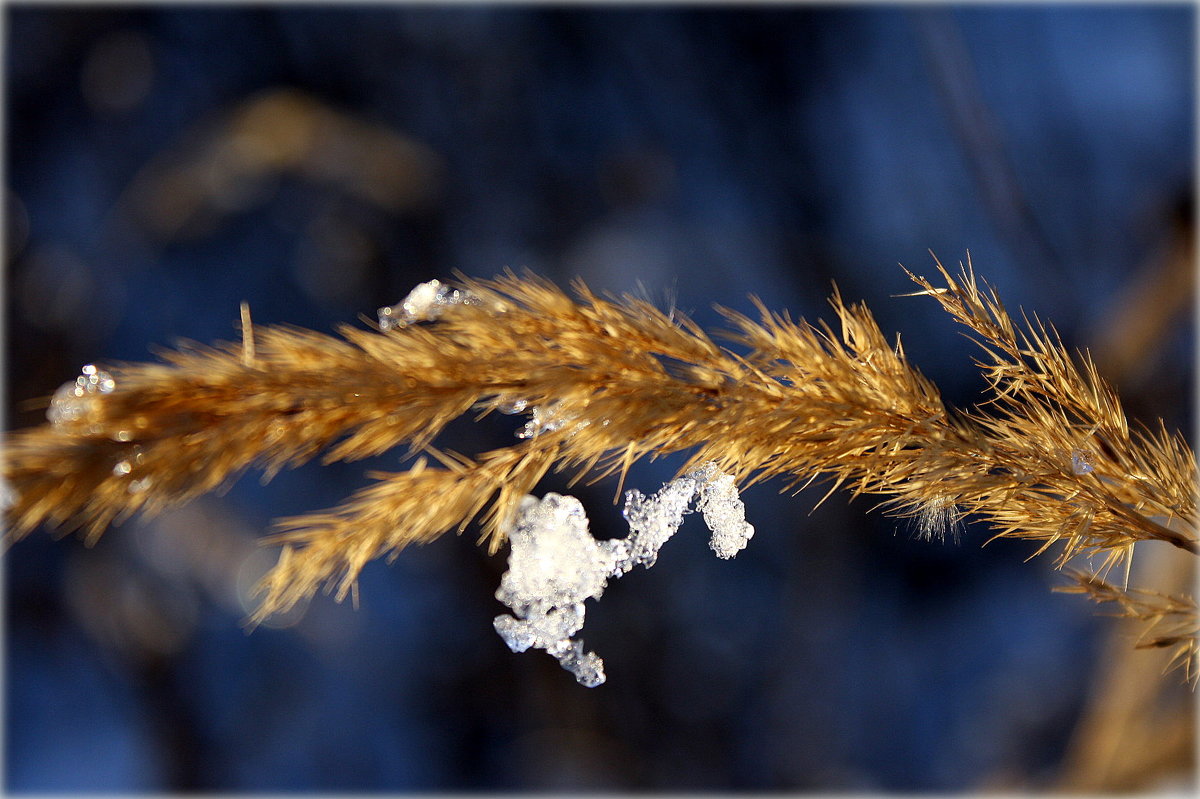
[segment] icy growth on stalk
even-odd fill
[[[72,382],[64,383],[54,394],[47,412],[47,419],[53,425],[58,426],[89,418],[96,409],[101,395],[111,393],[115,388],[115,381],[109,373],[99,370],[92,364],[83,366],[81,375]]]
[[[710,545],[720,558],[731,558],[744,547],[753,533],[731,475],[722,474],[712,462],[665,485],[650,498],[635,489],[627,492],[624,516],[631,528],[627,538],[599,541],[591,537],[584,509],[576,498],[549,493],[542,500],[525,496],[509,533],[510,547],[509,567],[495,596],[514,611],[515,616],[499,615],[493,625],[514,653],[533,648],[545,649],[582,684],[591,687],[604,683],[603,661],[594,653],[583,653],[582,642],[571,639],[583,628],[586,598],[600,598],[609,578],[622,576],[636,565],[653,566],[661,547],[678,529],[694,501],[713,534]]]
[[[1084,450],[1075,449],[1071,454],[1071,465],[1073,474],[1078,475],[1084,475],[1093,472],[1094,467],[1092,463],[1091,453]]]
[[[477,305],[482,301],[469,291],[455,290],[435,279],[418,285],[398,304],[377,309],[378,323],[381,330],[389,330],[393,328],[402,328],[415,323],[437,319],[447,306],[462,304]]]

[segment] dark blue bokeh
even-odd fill
[[[1194,11],[1191,6],[657,9],[392,8],[64,8],[7,6],[7,426],[37,424],[42,411],[23,405],[76,375],[82,363],[145,359],[155,344],[235,338],[239,302],[248,301],[257,324],[291,323],[324,331],[393,302],[422,280],[526,267],[562,283],[579,275],[594,289],[638,293],[719,325],[713,302],[750,312],[749,294],[808,318],[826,316],[831,282],[870,307],[954,405],[969,406],[982,386],[967,343],[929,300],[893,297],[911,289],[897,263],[928,274],[931,250],[949,264],[970,258],[1007,301],[1055,321],[1069,346],[1101,346],[1125,290],[1190,228],[1194,156]],[[605,657],[610,682],[589,692],[541,654],[511,655],[490,628],[503,560],[475,549],[470,530],[366,569],[359,610],[322,596],[277,629],[242,630],[247,587],[272,561],[254,542],[276,517],[332,506],[361,485],[369,468],[396,468],[395,455],[370,463],[301,468],[261,485],[249,475],[224,495],[149,522],[129,521],[92,548],[38,533],[7,554],[5,788],[11,792],[520,790],[954,790],[1051,785],[1083,705],[1105,624],[1082,599],[1050,593],[1063,580],[1019,541],[980,547],[988,531],[968,528],[960,545],[920,542],[909,526],[838,494],[810,513],[824,489],[779,497],[768,484],[745,492],[756,539],[734,562],[714,561],[692,520],[651,572],[628,575],[589,612],[586,643]],[[1133,415],[1190,429],[1193,332],[1187,306],[1134,371],[1115,376]],[[272,151],[242,163],[233,115],[273,108]],[[448,447],[477,452],[511,441],[512,418],[450,430]],[[610,483],[577,489],[601,538],[621,534]],[[335,120],[323,145],[295,156],[289,136],[310,119]],[[637,469],[630,481],[651,491],[680,464],[672,458]]]

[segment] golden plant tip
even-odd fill
[[[255,360],[255,346],[253,326],[251,319],[249,303],[243,300],[240,304],[240,329],[242,337],[242,363],[248,368],[252,368],[256,365]]]

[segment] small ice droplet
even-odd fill
[[[136,479],[130,482],[128,486],[128,492],[131,494],[137,494],[146,491],[150,486],[152,482],[151,477],[143,477],[145,478]]]
[[[557,431],[569,422],[574,421],[577,415],[564,410],[561,402],[555,402],[545,406],[538,406],[532,409],[530,420],[519,430],[515,434],[517,438],[528,439],[541,434]]]
[[[468,291],[453,289],[437,280],[432,280],[418,285],[400,302],[395,305],[382,307],[377,312],[379,327],[383,330],[402,328],[415,323],[437,319],[441,314],[445,307],[455,305],[477,305],[482,301],[475,295]]]
[[[78,420],[87,420],[97,410],[100,397],[115,390],[116,384],[111,375],[89,363],[82,368],[81,375],[71,382],[64,383],[54,394],[47,412],[47,419],[52,425],[59,426],[72,423]]]
[[[508,415],[514,415],[523,412],[529,404],[525,399],[516,399],[503,401],[497,406],[497,410],[501,413]]]
[[[132,471],[132,467],[129,461],[123,460],[114,465],[113,472],[114,476],[122,476],[127,475]]]
[[[1084,450],[1075,449],[1071,455],[1071,464],[1072,472],[1076,475],[1084,475],[1093,472],[1094,467],[1092,463],[1091,453]]]
[[[0,476],[0,511],[6,511],[17,503],[19,497],[17,492],[8,480]]]
[[[496,617],[493,626],[511,650],[518,652],[533,648],[543,649],[553,656],[584,685],[597,685],[603,681],[603,663],[594,653],[583,653],[581,643],[571,639],[583,627],[586,599],[600,596],[612,571],[612,556],[591,535],[582,505],[573,497],[549,493],[542,499],[525,497],[509,534],[510,547],[509,566],[495,595],[515,613]]]

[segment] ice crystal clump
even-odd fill
[[[59,426],[82,420],[87,421],[96,410],[100,397],[115,390],[115,379],[108,373],[91,364],[83,366],[80,376],[73,381],[63,384],[54,394],[47,412],[47,419],[52,425]]]
[[[720,559],[730,559],[745,547],[755,530],[745,519],[745,507],[739,496],[733,476],[721,472],[710,462],[693,474],[698,482],[699,497],[697,506],[711,532],[710,547]]]
[[[510,548],[509,568],[503,576],[496,597],[515,612],[515,616],[500,615],[493,621],[496,630],[515,653],[532,647],[543,649],[553,655],[585,685],[599,685],[604,679],[602,661],[593,653],[583,654],[581,647],[570,640],[582,627],[585,613],[584,600],[601,595],[612,568],[612,558],[590,534],[586,515],[580,502],[573,497],[549,493],[541,500],[528,496],[523,499],[514,525],[509,533]]]
[[[619,573],[624,574],[639,564],[650,567],[655,564],[660,549],[682,524],[685,515],[691,511],[690,505],[696,494],[697,481],[689,474],[668,483],[652,496],[647,498],[640,490],[633,489],[626,492],[623,515],[630,527],[630,534],[624,539],[614,542],[614,546],[618,546],[624,556],[618,562]]]
[[[468,291],[454,289],[435,279],[418,285],[400,302],[395,305],[380,308],[377,313],[380,330],[405,327],[418,322],[436,320],[447,306],[463,304],[476,305],[481,302],[477,296]]]
[[[1084,475],[1093,472],[1094,468],[1090,453],[1086,451],[1077,449],[1072,452],[1071,457],[1071,466],[1073,474],[1078,475]]]
[[[663,544],[678,530],[686,514],[693,512],[693,500],[713,533],[710,545],[720,558],[731,558],[744,547],[753,533],[733,480],[710,463],[667,484],[649,498],[635,489],[627,492],[624,516],[631,527],[628,537],[599,542],[591,536],[585,511],[576,498],[550,493],[540,500],[530,496],[524,499],[509,533],[510,547],[509,567],[495,596],[514,611],[515,616],[501,615],[494,620],[495,629],[515,653],[532,648],[544,649],[586,686],[600,685],[605,679],[602,660],[594,653],[582,651],[582,642],[571,639],[583,628],[586,598],[600,598],[609,578],[622,576],[636,565],[653,566]]]
[[[659,549],[679,528],[686,514],[693,512],[693,499],[712,534],[710,546],[719,558],[730,559],[746,546],[754,531],[753,526],[746,522],[744,504],[740,499],[732,476],[722,473],[712,461],[666,485],[649,499],[635,489],[626,492],[624,516],[631,529],[630,535],[622,541],[629,554],[624,562],[618,562],[623,574],[639,563],[649,567],[655,564]]]

